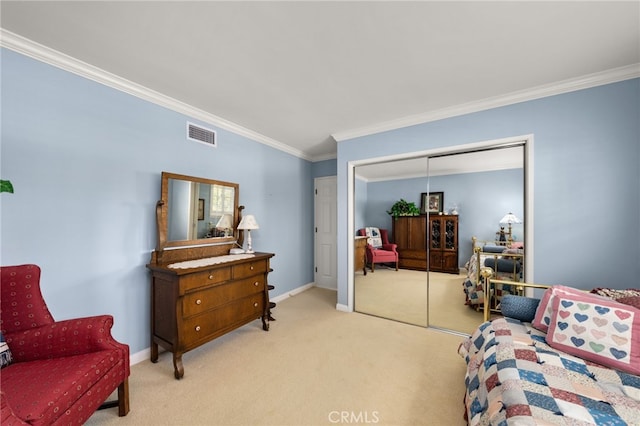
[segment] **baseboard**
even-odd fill
[[[294,296],[315,286],[315,283],[312,282],[301,286],[283,294],[276,296],[272,298],[270,296],[270,301],[275,302],[277,303],[287,299],[288,298]]]
[[[131,366],[137,364],[146,360],[150,359],[150,348],[147,348],[134,354],[130,354],[130,364]]]
[[[337,288],[332,287],[328,287],[322,286],[316,284],[316,285],[313,286],[319,288],[320,288],[332,291],[337,292]]]
[[[348,305],[341,304],[337,303],[339,304],[336,304],[336,310],[349,313],[353,312],[352,309],[350,309]]]

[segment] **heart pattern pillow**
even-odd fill
[[[554,285],[545,291],[536,311],[535,317],[532,322],[533,327],[543,332],[547,332],[548,329],[551,322],[553,303],[554,298],[558,295],[567,295],[571,296],[576,295],[576,296],[588,294],[585,291],[569,287],[558,285]],[[610,299],[600,295],[590,294],[590,297],[597,298],[604,300],[610,300]]]
[[[551,319],[546,339],[550,346],[567,353],[606,366],[640,376],[640,311],[628,305],[586,294],[576,295],[558,294],[553,298]]]
[[[551,322],[552,310],[552,303],[555,296],[561,294],[579,295],[584,292],[574,288],[557,285],[549,288],[545,291],[536,311],[535,317],[532,322],[533,327],[543,332],[547,332]]]

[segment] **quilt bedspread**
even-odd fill
[[[467,362],[465,406],[468,425],[640,425],[640,377],[598,365],[555,350],[545,343],[545,334],[520,321],[508,318],[499,318],[484,323],[466,340],[460,345],[458,352]]]

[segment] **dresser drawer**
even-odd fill
[[[224,305],[235,300],[240,299],[255,294],[263,294],[265,287],[265,280],[264,275],[259,275],[254,277],[232,282],[217,285],[213,287],[186,294],[182,299],[183,307],[183,315],[187,317]]]
[[[246,323],[248,318],[257,318],[261,317],[264,311],[264,294],[257,294],[238,300],[214,310],[205,312],[202,314],[183,319],[183,343],[187,347],[204,339],[208,339],[212,335],[219,335],[236,327]]]
[[[415,259],[400,258],[399,265],[400,268],[424,270],[428,269],[427,268],[427,260]]]
[[[195,289],[230,280],[231,278],[231,267],[225,267],[223,268],[214,269],[207,271],[194,273],[183,276],[180,280],[180,293],[183,294],[188,291]]]
[[[398,251],[400,259],[408,259],[425,260],[426,262],[427,256],[427,251],[425,250],[419,250],[403,249]]]
[[[267,264],[268,264],[266,260],[260,260],[258,261],[250,262],[232,266],[233,279],[236,279],[248,277],[261,273],[267,272]]]

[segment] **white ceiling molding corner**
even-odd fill
[[[64,70],[112,88],[196,119],[277,149],[308,161],[312,161],[311,157],[299,150],[222,118],[189,105],[185,103],[120,77],[116,75],[33,41],[0,27],[0,46],[47,64]]]
[[[314,162],[318,162],[328,160],[337,159],[337,153],[330,153],[332,154],[318,155],[313,157],[311,161]]]
[[[467,103],[426,113],[413,115],[385,122],[350,130],[335,133],[331,135],[338,143],[344,141],[356,138],[440,120],[528,101],[622,81],[640,77],[640,63],[630,65],[566,80],[525,90]]]

